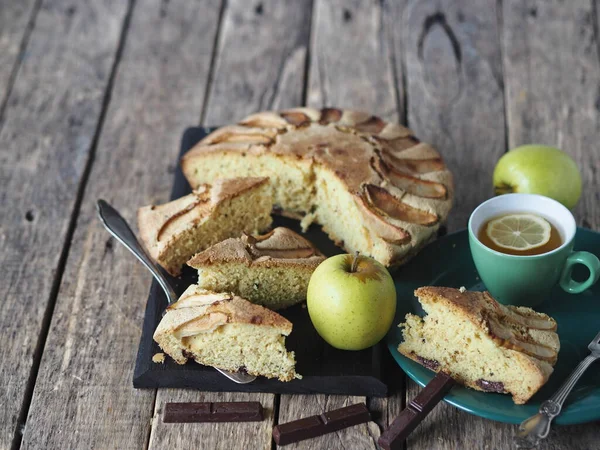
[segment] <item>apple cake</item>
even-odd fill
[[[154,339],[163,351],[180,364],[185,364],[190,358],[201,364],[231,371],[243,369],[249,374],[287,381],[300,377],[295,371],[295,359],[294,352],[288,352],[285,347],[285,337],[292,332],[292,323],[276,313],[230,293],[217,293],[205,290],[196,285],[191,285],[182,295],[178,301],[169,307],[154,333]]]
[[[451,207],[453,195],[452,177],[437,151],[430,145],[419,141],[409,129],[368,114],[332,108],[317,109],[298,108],[279,112],[261,112],[241,120],[238,124],[220,128],[203,139],[182,158],[182,170],[193,188],[231,174],[238,176],[264,176],[269,178],[276,206],[285,215],[301,219],[304,230],[313,222],[320,224],[333,241],[350,252],[358,251],[376,259],[388,267],[401,264],[414,254],[426,243],[435,237],[440,224],[445,221]]]
[[[165,204],[157,206],[151,205],[138,209],[137,220],[141,239],[152,258],[158,262],[166,271],[175,276],[180,274],[181,268],[193,255],[224,239],[241,236],[242,232],[257,233],[264,231],[271,226],[272,196],[266,178],[249,178],[214,179],[212,184],[197,185],[192,193]]]
[[[195,255],[187,264],[198,270],[198,285],[202,288],[218,292],[232,292],[256,304],[262,305],[274,310],[282,309],[306,300],[307,287],[312,273],[325,258],[309,241],[291,230],[279,227],[264,235],[254,237],[244,233],[241,238],[231,238],[216,244],[204,251]]]
[[[449,374],[457,381],[471,388],[486,392],[509,393],[516,404],[524,404],[545,384],[553,370],[560,347],[556,322],[550,317],[526,307],[500,305],[488,292],[474,292],[442,287],[421,287],[414,292],[427,315],[423,318],[408,313],[406,322],[401,324],[404,340],[398,347],[399,352],[426,367],[437,372],[442,371]]]

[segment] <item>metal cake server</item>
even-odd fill
[[[559,415],[565,400],[577,382],[586,370],[592,363],[600,358],[600,333],[598,333],[588,346],[591,354],[581,361],[568,378],[554,395],[550,399],[543,402],[540,407],[539,413],[527,419],[521,423],[514,439],[514,441],[518,448],[528,449],[537,447],[540,441],[548,436],[552,420]]]
[[[165,292],[169,305],[177,301],[178,296],[162,272],[153,260],[148,255],[123,217],[109,204],[105,201],[101,199],[97,201],[97,209],[100,220],[108,231],[113,236],[122,244],[135,255],[140,262],[149,270]],[[246,384],[254,381],[256,377],[241,371],[233,372],[222,370],[216,367],[215,369],[234,382],[240,384]]]

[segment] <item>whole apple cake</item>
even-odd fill
[[[426,243],[435,237],[439,227],[446,219],[451,208],[453,195],[452,177],[437,151],[428,144],[419,141],[409,129],[368,114],[332,108],[317,109],[298,108],[279,112],[260,112],[241,120],[237,125],[225,126],[208,135],[182,158],[182,170],[193,188],[227,176],[253,176],[268,177],[276,206],[286,215],[301,219],[304,230],[313,222],[319,223],[332,240],[350,252],[358,251],[376,259],[388,267],[401,264],[413,255]]]

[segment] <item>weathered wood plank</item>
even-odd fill
[[[0,328],[6,339],[0,350],[0,378],[2,385],[0,392],[0,448],[8,448],[11,444],[20,414],[24,415],[29,401],[29,381],[39,362],[38,344],[43,343],[46,310],[53,302],[55,283],[59,280],[63,258],[61,253],[68,237],[71,215],[76,207],[78,192],[101,113],[103,96],[108,83],[128,5],[120,1],[91,2],[78,4],[78,10],[71,12],[71,1],[57,1],[41,7],[16,78],[7,102],[3,121],[0,125],[0,215],[0,264],[4,270],[1,288]]]
[[[152,430],[150,438],[150,448],[159,449],[201,448],[219,450],[242,449],[271,450],[271,436],[274,419],[275,395],[243,393],[215,393],[174,389],[160,390],[152,423]],[[202,423],[177,424],[163,423],[162,418],[164,407],[167,402],[222,402],[224,401],[260,401],[264,411],[264,420],[260,422]]]
[[[311,0],[260,1],[250,7],[249,3],[239,0],[229,1],[225,9],[218,51],[216,56],[213,80],[204,117],[204,125],[223,125],[242,118],[246,115],[262,110],[283,108],[297,106],[302,103],[305,65],[310,32],[311,8]]]
[[[449,232],[465,227],[471,210],[492,194],[491,176],[494,164],[505,150],[505,133],[501,54],[495,2],[491,0],[479,2],[466,1],[446,2],[432,1],[406,2],[402,5],[390,3],[390,20],[399,24],[394,30],[396,61],[402,63],[405,71],[408,124],[420,138],[433,144],[440,152],[455,176],[455,205],[448,222]],[[507,426],[493,423],[467,414],[445,404],[439,404],[407,441],[407,448],[439,449],[444,448],[506,448]],[[420,390],[413,382],[408,381],[407,399],[413,398]],[[390,403],[388,411],[395,406]]]
[[[598,20],[593,2],[579,0],[570,2],[550,1],[533,1],[525,2],[506,0],[503,9],[503,47],[509,148],[528,143],[540,143],[556,146],[569,153],[577,162],[582,174],[584,185],[582,198],[574,212],[579,224],[596,230],[600,229],[600,152],[597,144],[600,140],[600,74]],[[555,427],[541,449],[586,449],[597,448],[600,437],[599,423],[577,426]]]
[[[397,93],[395,89],[389,48],[384,27],[382,6],[378,1],[326,1],[316,0],[313,15],[313,26],[307,104],[314,107],[331,106],[369,111],[389,120],[398,121]],[[368,401],[365,397],[351,396],[301,395],[282,395],[280,399],[279,417],[278,422],[283,423],[356,403]],[[380,430],[374,421],[317,438],[282,447],[286,449],[339,449],[343,448],[360,449],[375,449]],[[383,403],[387,400],[376,400]]]
[[[309,35],[311,4],[309,0],[262,1],[249,7],[248,3],[242,0],[228,1],[224,12],[211,89],[203,120],[206,125],[217,125],[232,122],[258,110],[297,106],[301,101],[304,82],[304,69]],[[271,449],[271,434],[274,418],[272,412],[259,424],[231,424],[223,423],[206,426],[191,425],[175,426],[163,423],[159,418],[161,405],[170,401],[197,401],[204,398],[221,401],[242,398],[261,402],[265,408],[272,410],[277,398],[271,394],[210,394],[193,391],[158,390],[155,415],[150,442],[150,449],[164,449],[167,443],[183,443],[189,448],[256,449]]]
[[[420,137],[437,147],[455,176],[455,203],[448,222],[449,230],[453,231],[465,227],[471,211],[480,203],[492,195],[492,173],[495,162],[505,150],[505,131],[501,58],[495,4],[493,0],[474,2],[470,1],[442,2],[430,0],[406,3],[402,17],[398,12],[394,16],[403,25],[394,27],[395,39],[399,46],[403,44],[407,97],[407,112],[408,124]]]
[[[598,148],[600,133],[600,72],[598,56],[599,48],[597,29],[598,19],[590,1],[578,0],[564,3],[556,1],[504,2],[504,54],[509,144],[510,148],[527,143],[540,143],[557,146],[570,154],[578,162],[584,181],[583,197],[575,211],[579,224],[596,229],[600,228],[600,152]]]
[[[497,22],[494,2],[483,3],[457,2],[450,6],[441,6],[436,2],[412,3],[404,13],[407,23],[402,29],[413,36],[413,40],[405,38],[405,54],[408,100],[408,123],[420,135],[438,145],[457,177],[457,197],[465,202],[458,203],[453,213],[454,219],[450,221],[450,230],[463,227],[472,208],[491,194],[491,171],[506,145],[503,135],[504,123],[502,119],[502,90]],[[438,406],[408,440],[408,448],[446,449],[455,448],[511,448],[515,426],[492,422],[472,416],[443,404]],[[572,427],[573,434],[562,427],[554,431],[543,448],[592,448],[593,438],[598,435],[584,427]],[[427,93],[417,88],[431,82],[435,98],[441,103],[429,109],[423,106],[415,96]],[[530,30],[523,21],[526,17],[522,11],[514,11],[514,29],[520,34],[530,36]],[[532,63],[531,68],[522,67],[522,76],[539,71],[539,66]],[[410,381],[407,397],[412,399],[420,389]],[[461,77],[454,83],[446,70],[455,70]],[[540,53],[541,59],[555,51],[555,47],[550,46]],[[418,32],[418,23],[430,33]],[[462,121],[462,130],[456,129],[456,120]],[[511,48],[518,53],[522,47],[512,44]],[[429,74],[426,61],[428,52],[430,56]],[[504,63],[515,57],[505,55]],[[445,147],[454,152],[451,157]],[[574,435],[584,432],[585,437]],[[461,191],[461,184],[468,192]],[[449,117],[450,113],[459,118]],[[444,51],[444,33],[446,42]]]
[[[399,120],[397,99],[401,94],[401,86],[395,85],[390,51],[383,16],[383,9],[380,3],[372,0],[333,1],[315,0],[309,75],[309,87],[306,103],[311,106],[331,106],[368,111],[390,120]]]
[[[101,197],[112,203],[133,223],[137,206],[168,199],[181,131],[187,123],[195,123],[204,100],[220,5],[218,0],[200,2],[147,0],[138,3],[134,9],[92,168],[84,196],[42,360],[23,440],[23,448],[82,448],[115,449],[144,448],[148,440],[155,396],[155,390],[133,390],[132,375],[150,278],[145,269],[105,231],[96,217],[95,200]],[[103,42],[114,24],[105,24],[97,36],[93,27],[86,26],[80,58],[85,58],[94,47],[90,40]],[[118,11],[123,1],[86,13],[87,17],[112,17],[111,11]],[[39,277],[45,270],[39,266],[32,276]],[[78,2],[76,17],[84,12]],[[74,46],[76,39],[71,38],[69,44]]]
[[[29,25],[37,12],[37,7],[38,1],[34,0],[15,1],[3,0],[0,4],[0,121],[2,116],[2,106],[10,88],[11,80],[19,63],[19,54],[22,48],[22,45],[27,38],[30,32]]]
[[[277,446],[277,448],[294,450],[301,449],[313,449],[317,450],[326,449],[350,449],[354,450],[365,449],[374,450],[378,448],[376,444],[380,431],[374,421],[366,424],[358,425],[319,437],[283,446]],[[365,397],[329,395],[281,395],[279,411],[279,423],[284,423],[306,417],[358,403],[366,402]]]

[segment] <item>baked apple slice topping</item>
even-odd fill
[[[405,158],[400,158],[388,152],[383,152],[382,157],[385,163],[395,171],[410,174],[422,174],[444,170],[444,164],[441,158],[439,157],[423,159]]]
[[[437,182],[421,179],[395,169],[386,164],[379,154],[379,158],[373,158],[372,163],[373,169],[378,172],[381,177],[389,182],[396,187],[414,195],[425,198],[441,199],[445,199],[447,195],[447,188],[442,184]]]
[[[368,203],[379,212],[386,216],[406,222],[420,224],[418,225],[430,226],[435,224],[439,221],[437,215],[418,209],[403,202],[398,199],[385,189],[381,187],[371,184],[364,184],[364,190]]]
[[[366,222],[380,238],[389,243],[396,245],[404,244],[410,242],[411,236],[407,231],[389,222],[382,213],[378,212],[374,207],[370,205],[365,195],[355,197],[355,202],[361,211]]]
[[[292,246],[285,247],[280,244],[287,242],[285,240],[273,238],[274,234],[279,232],[275,229],[265,235],[256,237],[244,233],[241,239],[246,245],[247,250],[254,259],[259,258],[266,257],[284,259],[299,259],[306,258],[320,254],[315,248],[309,245],[300,246],[298,242],[294,242]],[[288,240],[287,244],[291,244]]]
[[[182,298],[173,304],[166,309],[173,310],[177,310],[185,308],[198,307],[212,304],[216,302],[232,300],[232,296],[227,293],[208,293],[204,294],[193,294]]]

